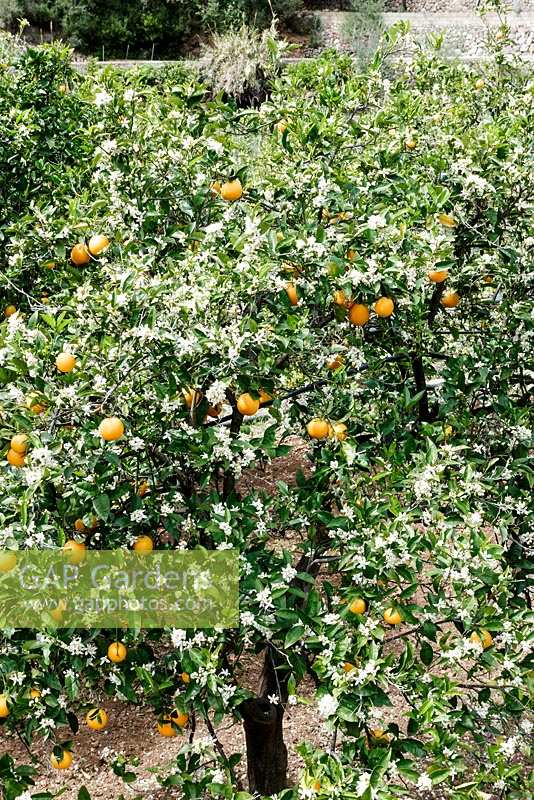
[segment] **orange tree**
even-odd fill
[[[46,631],[4,630],[0,640],[0,726],[30,742],[48,738],[54,768],[75,765],[78,719],[98,730],[109,720],[91,701],[95,689],[145,707],[162,735],[189,734],[160,781],[188,798],[415,798],[439,785],[451,799],[524,798],[530,789],[532,657],[531,562],[532,533],[528,355],[532,347],[531,313],[533,90],[527,71],[502,57],[500,36],[494,63],[478,68],[444,62],[433,51],[392,69],[388,59],[396,43],[393,31],[366,72],[358,73],[349,59],[331,54],[285,72],[261,109],[243,110],[216,98],[184,71],[73,74],[62,47],[29,49],[1,74],[2,227],[0,284],[6,317],[0,328],[0,430],[4,449],[0,545],[6,550],[45,548],[183,548],[236,549],[241,564],[240,625],[237,629],[131,631],[117,632],[64,630],[59,607]],[[304,764],[296,787],[288,787],[284,715],[303,702],[332,735],[328,750],[306,741],[298,747]],[[0,777],[6,799],[31,796],[32,770],[1,758]],[[238,762],[216,733],[225,717],[244,723],[248,792]],[[296,474],[280,472],[268,492],[260,472],[296,451]],[[259,667],[257,693],[244,688],[243,665],[255,654]],[[120,758],[113,767],[128,780],[135,776]],[[311,676],[312,697],[301,686]],[[194,734],[205,726],[209,742]]]

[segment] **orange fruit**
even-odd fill
[[[457,223],[453,215],[443,212],[438,215],[438,221],[445,227],[451,228],[456,227]]]
[[[46,405],[42,402],[38,402],[30,398],[27,403],[28,409],[34,414],[39,414],[43,413],[46,409]]]
[[[402,621],[402,617],[400,613],[396,608],[391,607],[384,610],[383,618],[386,623],[390,625],[399,625]]]
[[[13,305],[9,305],[5,308],[4,313],[5,317],[8,318],[10,317],[17,312],[17,307]]]
[[[80,533],[84,532],[87,530],[82,518],[77,518],[74,523],[74,530]]]
[[[126,658],[128,652],[126,646],[120,642],[114,642],[109,645],[108,649],[107,654],[108,659],[114,663],[119,663],[123,662]]]
[[[25,462],[25,455],[18,453],[12,449],[9,449],[7,453],[6,458],[9,464],[14,467],[20,468],[24,466]]]
[[[232,202],[237,200],[241,198],[243,193],[242,185],[240,180],[237,178],[231,181],[223,183],[220,190],[220,194],[223,199]]]
[[[0,694],[0,718],[6,718],[8,717],[10,712],[7,703],[7,698],[4,694]]]
[[[314,439],[321,440],[326,439],[329,435],[330,429],[330,425],[327,420],[320,418],[313,418],[307,425],[307,431],[309,436]]]
[[[107,726],[109,719],[105,709],[93,708],[87,713],[86,718],[86,725],[93,730],[98,731],[103,730]]]
[[[50,615],[55,622],[59,624],[62,621],[64,612],[66,609],[66,603],[64,600],[60,600],[59,604],[50,612]]]
[[[80,266],[85,265],[90,262],[90,254],[88,249],[85,243],[78,243],[72,248],[70,256],[71,260],[75,265]]]
[[[339,306],[343,306],[343,307],[347,305],[347,298],[345,292],[342,290],[335,290],[333,297],[334,304]]]
[[[10,449],[16,452],[16,453],[24,455],[26,453],[28,445],[28,438],[26,434],[17,434],[12,437],[10,444]]]
[[[365,613],[367,608],[367,605],[365,600],[361,598],[354,598],[348,607],[348,609],[352,614],[361,615]]]
[[[434,283],[441,283],[445,281],[448,277],[448,269],[438,270],[428,271],[427,275],[430,281]]]
[[[68,557],[69,563],[77,565],[84,561],[86,556],[86,545],[82,542],[77,542],[71,538],[63,545],[63,551]]]
[[[63,373],[68,373],[72,371],[76,363],[75,357],[71,353],[63,352],[56,357],[56,366],[59,371]]]
[[[42,696],[40,690],[36,688],[32,688],[30,691],[30,698],[33,699],[38,699]]]
[[[177,736],[177,731],[174,725],[183,728],[187,725],[189,718],[187,713],[175,710],[169,715],[165,715],[161,721],[157,725],[158,732],[165,737],[173,737]]]
[[[332,424],[332,431],[331,436],[338,441],[342,441],[346,440],[348,435],[348,431],[347,427],[344,423],[339,422]]]
[[[297,291],[296,286],[292,283],[288,283],[285,288],[285,290],[292,306],[296,306],[299,300]]]
[[[392,299],[387,297],[381,297],[375,302],[374,307],[375,312],[379,317],[386,318],[391,316],[394,310],[394,303]]]
[[[368,322],[369,318],[369,311],[366,305],[362,304],[355,304],[350,307],[349,314],[349,319],[352,324],[358,326],[364,326]]]
[[[154,545],[153,541],[151,537],[147,535],[138,536],[133,545],[133,550],[137,552],[142,554],[150,552],[154,549]]]
[[[329,369],[334,370],[338,369],[343,366],[344,360],[342,355],[338,353],[331,355],[327,361],[326,364]]]
[[[259,393],[259,397],[260,405],[270,402],[273,398],[267,391],[262,388],[260,388]]]
[[[6,573],[12,570],[16,566],[17,560],[17,554],[13,551],[4,551],[0,550],[0,573]]]
[[[125,429],[123,423],[117,416],[114,416],[103,419],[101,422],[98,429],[101,437],[106,441],[118,441],[124,434]]]
[[[313,788],[315,791],[319,791],[321,788],[321,783],[319,780],[315,780],[313,784]]]
[[[480,634],[476,632],[473,632],[470,637],[470,641],[474,643],[482,646],[484,650],[492,646],[493,642],[493,638],[490,632],[485,629],[481,629]]]
[[[248,393],[244,393],[239,396],[237,400],[237,407],[240,413],[244,416],[252,416],[256,414],[259,409],[260,405],[260,400],[254,398]]]
[[[188,408],[191,408],[193,404],[198,405],[202,398],[202,393],[198,390],[189,387],[186,389],[182,390],[185,402]]]
[[[213,181],[210,185],[210,190],[213,196],[214,195],[220,194],[221,190],[221,185],[220,181],[216,180],[217,181]]]
[[[441,305],[446,308],[454,308],[458,306],[460,302],[460,297],[457,292],[451,291],[443,296],[441,300]]]
[[[101,234],[97,234],[92,236],[89,240],[88,245],[88,250],[94,257],[104,252],[109,248],[110,244],[110,240],[106,236]]]
[[[181,680],[186,684],[188,684],[190,681],[190,674],[185,671],[181,673]]]
[[[73,757],[71,751],[64,750],[62,754],[61,758],[58,759],[53,753],[51,756],[50,761],[53,768],[62,770],[67,769],[71,767],[73,761]]]
[[[347,673],[352,671],[355,669],[355,665],[350,663],[351,662],[344,662],[343,667],[343,671]]]

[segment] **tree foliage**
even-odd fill
[[[409,798],[439,786],[454,800],[528,796],[532,677],[532,488],[529,354],[532,350],[533,85],[526,70],[500,57],[484,68],[445,62],[433,51],[391,68],[395,30],[364,73],[334,54],[289,70],[276,80],[270,101],[245,112],[211,94],[188,74],[99,71],[82,78],[70,71],[68,51],[59,46],[30,49],[0,74],[1,292],[4,304],[18,309],[0,325],[0,434],[6,450],[14,433],[27,433],[30,443],[23,468],[3,465],[0,546],[10,549],[60,547],[73,536],[96,548],[129,547],[139,534],[150,534],[159,548],[236,548],[242,568],[239,630],[124,632],[129,659],[114,665],[105,656],[115,631],[4,631],[0,640],[0,686],[10,709],[0,726],[57,744],[73,738],[88,686],[100,685],[108,695],[152,707],[155,720],[176,706],[216,729],[226,716],[244,721],[251,748],[259,746],[258,720],[274,748],[273,771],[258,773],[259,752],[248,766],[252,790],[282,798]],[[185,740],[173,770],[159,777],[187,797],[250,798],[234,777],[238,758],[201,739]],[[309,742],[298,746],[305,765],[296,788],[285,788],[282,716],[297,703],[308,703],[338,740],[328,753]],[[71,248],[97,232],[109,236],[112,247],[80,268],[69,262]],[[0,763],[0,777],[7,800],[18,796],[28,782],[7,756]],[[254,695],[241,682],[244,660],[262,654],[263,685]],[[236,398],[262,390],[274,398],[259,415],[242,417]],[[127,432],[116,444],[102,443],[97,430],[103,416],[121,417]],[[226,203],[212,184],[238,177],[244,187],[242,199]],[[314,418],[328,420],[330,436],[311,441],[306,426]],[[350,324],[351,302],[368,306],[371,318],[365,326]],[[61,375],[54,361],[63,350],[76,355],[76,369]],[[372,310],[380,296],[394,300],[394,314],[382,318]],[[400,625],[384,621],[386,609],[400,612]],[[117,761],[114,770],[131,781],[130,766]],[[273,469],[277,481],[265,489],[264,468]],[[441,303],[453,291],[461,298],[456,308]],[[282,456],[299,468],[276,472]],[[311,700],[302,687],[310,675],[315,687]],[[427,274],[445,271],[445,282],[432,282]],[[365,601],[364,613],[352,612],[354,599]],[[298,291],[295,306],[287,291],[288,283]],[[220,417],[206,416],[219,403]]]

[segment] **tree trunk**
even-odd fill
[[[272,652],[268,646],[265,653],[263,671],[258,696],[244,702],[241,707],[243,717],[247,751],[247,772],[250,792],[262,795],[270,795],[281,791],[287,787],[287,776],[288,756],[283,734],[284,705],[287,701],[287,688],[283,679],[277,676]],[[278,697],[278,704],[273,704],[267,699],[271,695]]]

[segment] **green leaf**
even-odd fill
[[[434,655],[432,646],[428,642],[424,641],[421,647],[419,655],[420,655],[421,662],[427,666],[431,664],[433,660]]]
[[[100,519],[104,521],[108,518],[110,511],[111,504],[110,503],[110,497],[106,494],[102,494],[93,498],[93,507],[96,513]]]
[[[303,625],[296,625],[288,631],[285,638],[285,648],[291,647],[294,644],[303,636],[305,629]]]

